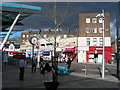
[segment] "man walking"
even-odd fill
[[[19,74],[19,80],[22,80],[23,82],[24,78],[24,74],[25,62],[23,57],[22,57],[18,64],[19,64],[20,73]]]
[[[35,57],[33,57],[32,66],[32,73],[35,72],[36,72],[36,67],[37,61]]]
[[[43,68],[44,60],[42,55],[40,58],[40,72]]]

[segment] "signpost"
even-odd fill
[[[34,45],[37,44],[38,40],[39,39],[35,36],[31,37],[29,41],[32,45],[32,62],[33,64],[34,54]],[[32,72],[33,74],[33,69]]]

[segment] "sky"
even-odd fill
[[[105,12],[109,12],[110,14],[110,25],[112,41],[115,39],[116,21],[116,2],[57,2],[56,5],[56,13],[63,16],[57,16],[57,21],[58,23],[62,22],[63,19],[63,23],[60,26],[61,29],[66,30],[69,28],[72,30],[75,30],[79,28],[78,25],[78,14],[81,13],[101,13],[102,9],[106,10],[105,11]],[[54,7],[55,3],[47,2],[15,2],[13,3],[22,4],[36,6],[41,7],[43,11],[53,11],[48,15],[46,15],[34,14],[28,17],[21,21],[23,24],[31,28],[39,28],[44,29],[49,28],[54,29],[54,25],[51,20],[53,19],[51,19],[54,14]],[[21,32],[17,32],[17,33],[10,37],[13,37],[17,35],[19,35],[17,34]],[[65,13],[65,17],[64,15]]]

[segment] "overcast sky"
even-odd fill
[[[78,29],[78,14],[81,13],[101,13],[102,8],[103,10],[104,8],[105,12],[109,12],[110,14],[110,25],[112,41],[113,41],[115,37],[116,23],[115,25],[116,19],[116,2],[83,2],[85,3],[81,2],[57,2],[56,7],[57,5],[56,10],[57,8],[57,13],[62,14],[64,14],[68,9],[69,15],[68,13],[66,17],[65,15],[65,19],[64,21],[61,25],[60,28],[65,29],[63,30],[67,30],[69,28],[72,30]],[[28,26],[35,28],[54,28],[53,25],[53,24],[48,16],[49,15],[42,15],[34,14],[21,21],[23,23]],[[14,2],[16,3],[28,5],[31,5],[40,7],[44,10],[49,10],[54,11],[54,3],[48,2],[44,3],[40,2]],[[61,23],[63,17],[59,16],[57,18],[59,23],[60,21]],[[53,15],[52,13],[51,15]],[[14,34],[13,36],[15,36]]]

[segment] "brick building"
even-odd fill
[[[78,62],[102,62],[102,47],[103,43],[102,32],[102,19],[100,17],[98,18],[95,17],[99,14],[97,13],[79,13],[79,30],[78,45]],[[105,13],[105,36],[104,34],[105,38],[105,60],[106,62],[110,61],[111,49],[112,49],[111,46],[110,30],[110,15],[109,13]],[[95,58],[95,54],[97,54],[96,60]]]

